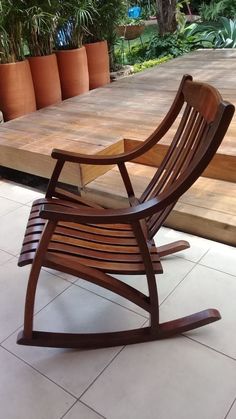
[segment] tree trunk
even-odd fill
[[[156,0],[157,6],[157,19],[159,31],[160,35],[162,36],[167,33],[172,33],[177,29],[176,14],[176,0]]]

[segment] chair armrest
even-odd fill
[[[63,150],[55,149],[52,152],[51,156],[56,159],[62,162],[66,161],[71,162],[96,165],[110,165],[122,163],[127,161],[131,161],[140,156],[144,153],[148,151],[152,146],[159,142],[162,138],[167,132],[174,122],[179,114],[184,102],[184,96],[182,92],[183,86],[186,80],[192,80],[192,77],[187,75],[188,76],[184,76],[178,90],[175,98],[168,112],[162,121],[156,129],[142,144],[138,146],[134,149],[126,153],[121,153],[117,155],[86,155],[78,153]]]
[[[52,158],[63,161],[71,162],[76,163],[96,165],[111,165],[116,164],[130,160],[130,156],[132,152],[125,153],[121,153],[116,155],[95,155],[83,154],[57,149],[53,149],[53,150],[51,154]]]
[[[92,155],[86,154],[82,154],[74,152],[58,149],[52,149],[51,157],[60,161],[65,162],[65,161],[70,162],[83,164],[98,165],[111,165],[118,164],[133,160],[140,156],[149,150],[156,142],[160,141],[163,136],[166,132],[168,127],[166,123],[160,125],[155,131],[154,134],[150,135],[147,139],[130,151],[117,154],[108,155],[96,154]]]
[[[60,221],[77,223],[102,224],[107,224],[118,223],[129,224],[142,219],[149,215],[153,212],[153,206],[158,205],[158,198],[154,198],[146,203],[138,204],[137,206],[133,207],[114,209],[98,209],[85,207],[76,208],[72,208],[66,207],[62,205],[57,205],[61,202],[50,204],[44,204],[41,210],[39,215],[41,218],[46,219],[57,222]]]

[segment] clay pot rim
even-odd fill
[[[18,64],[22,64],[29,61],[28,60],[26,57],[26,59],[19,61],[17,61],[9,63],[0,63],[1,66],[8,66]]]
[[[102,41],[98,41],[87,43],[85,45],[86,48],[87,46],[90,47],[91,45],[91,47],[98,44],[102,44],[106,43],[107,45],[107,40],[100,40]]]
[[[29,61],[33,59],[47,59],[45,58],[56,56],[56,54],[54,53],[51,54],[39,56],[28,56],[27,58]]]
[[[85,48],[84,44],[83,46],[77,48],[71,49],[63,49],[55,50],[55,52],[56,54],[61,53],[68,53],[77,51],[84,50]]]

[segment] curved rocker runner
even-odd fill
[[[234,105],[224,102],[216,89],[210,85],[193,81],[191,76],[187,75],[182,80],[171,108],[159,126],[141,145],[129,152],[111,156],[91,156],[59,150],[53,150],[52,155],[57,161],[44,199],[39,199],[33,203],[25,234],[18,265],[32,264],[26,295],[24,329],[18,336],[18,344],[59,347],[101,347],[134,343],[166,338],[213,322],[220,319],[220,313],[215,309],[209,309],[178,319],[164,323],[159,323],[159,309],[158,294],[155,275],[162,274],[161,257],[188,248],[189,242],[179,241],[156,248],[153,238],[182,194],[186,192],[202,173],[216,152],[226,132],[234,113]],[[33,330],[33,322],[35,295],[40,272],[42,266],[56,269],[94,283],[120,295],[148,312],[150,319],[149,327],[107,333],[87,334],[61,333]],[[130,206],[123,209],[106,209],[75,194],[60,187],[58,181],[65,162],[93,165],[118,165],[127,193]],[[172,126],[176,119],[179,123],[171,143],[161,164],[140,199],[136,198],[126,166],[126,162],[132,161],[148,151],[157,144]],[[126,275],[146,274],[148,287],[148,296],[112,276],[115,274]]]

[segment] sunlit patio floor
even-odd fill
[[[29,267],[17,268],[17,261],[25,226],[32,201],[42,195],[39,191],[25,187],[8,180],[0,179],[0,222],[1,226],[0,247],[0,418],[5,419],[100,419],[236,419],[236,252],[235,248],[165,228],[156,237],[157,243],[164,243],[180,237],[190,241],[191,248],[175,256],[164,258],[164,274],[157,278],[161,305],[160,314],[163,321],[206,308],[214,307],[220,309],[222,320],[213,324],[172,339],[128,346],[94,350],[70,350],[26,347],[16,345],[16,336],[23,323],[23,305]],[[147,322],[146,313],[120,297],[82,280],[54,271],[42,270],[37,299],[35,321],[38,328],[61,330],[76,329],[91,331],[141,327]],[[139,276],[125,279],[145,292],[146,286],[144,277]]]

